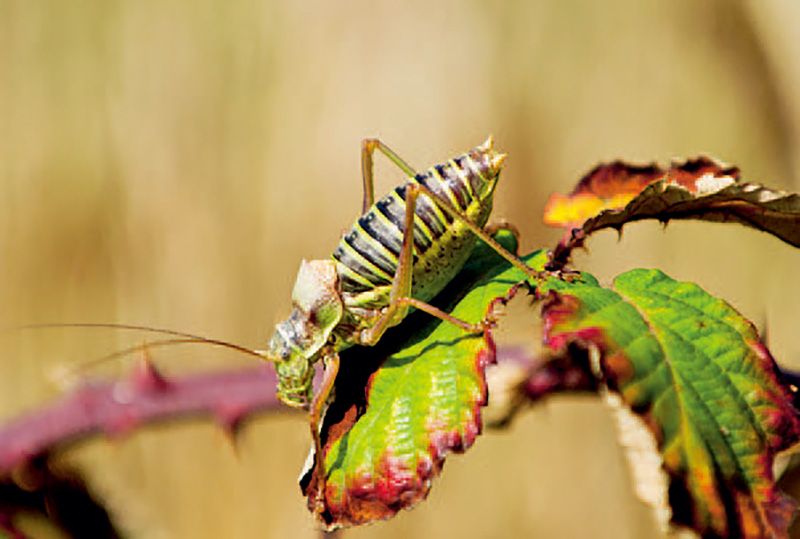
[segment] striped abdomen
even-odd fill
[[[342,295],[346,306],[376,309],[386,305],[394,276],[397,272],[398,260],[404,234],[404,222],[406,207],[405,197],[407,186],[417,183],[425,186],[465,214],[470,220],[482,227],[488,219],[492,204],[492,195],[503,157],[492,150],[491,141],[447,162],[433,167],[413,177],[373,204],[343,237],[333,255],[339,273]],[[415,209],[412,296],[423,301],[431,299],[457,274],[470,254],[476,238],[459,220],[455,220],[428,197],[419,195]]]

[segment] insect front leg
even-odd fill
[[[415,210],[417,199],[421,191],[421,186],[416,184],[407,186],[405,199],[406,205],[403,239],[396,272],[390,293],[389,304],[383,313],[372,326],[362,332],[360,340],[361,344],[370,346],[376,344],[387,329],[406,316],[408,309],[412,307],[423,311],[442,320],[453,324],[471,333],[482,333],[485,328],[485,323],[473,324],[459,319],[429,304],[411,297],[413,268],[413,243]]]
[[[340,360],[338,353],[332,350],[323,357],[324,372],[322,384],[313,399],[309,411],[309,423],[314,445],[314,476],[317,482],[317,494],[315,502],[317,512],[321,511],[324,505],[325,485],[326,481],[320,431],[322,414],[330,396],[339,370]]]
[[[408,176],[412,176],[416,175],[416,171],[397,154],[377,138],[369,138],[362,140],[361,159],[363,187],[362,215],[374,204],[374,169],[373,154],[376,149],[382,153]]]

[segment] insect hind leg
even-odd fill
[[[374,203],[374,162],[373,158],[375,150],[379,150],[382,153],[393,163],[404,172],[405,176],[412,176],[416,175],[416,171],[395,152],[377,138],[362,139],[361,158],[363,189],[362,214],[366,212]]]
[[[418,184],[417,186],[421,194],[423,194],[454,219],[463,223],[471,232],[492,249],[535,282],[540,282],[546,277],[546,272],[537,271],[529,266],[517,256],[506,249],[491,236],[491,226],[488,231],[479,226],[463,213],[452,206],[452,204],[438,195],[422,184]],[[518,239],[518,233],[515,228],[507,223],[495,225],[495,230],[501,229],[509,229]]]
[[[486,321],[474,324],[459,319],[427,303],[411,297],[413,266],[413,254],[414,244],[413,240],[415,211],[418,198],[423,188],[420,184],[408,185],[405,198],[406,206],[403,239],[396,272],[393,283],[387,308],[373,325],[363,331],[360,337],[360,344],[371,346],[377,343],[385,332],[393,323],[403,319],[409,308],[416,308],[442,320],[455,325],[471,333],[482,333],[486,326]]]

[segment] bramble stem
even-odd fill
[[[152,423],[168,420],[211,416],[224,428],[233,432],[240,423],[254,413],[278,409],[280,406],[275,394],[276,377],[271,366],[265,364],[242,369],[190,375],[168,379],[163,378],[150,363],[142,362],[133,374],[124,380],[88,384],[45,406],[16,418],[0,426],[0,477],[37,457],[79,439],[98,434],[113,435],[123,434]]]

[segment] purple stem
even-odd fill
[[[0,425],[0,477],[15,469],[68,444],[92,435],[121,436],[145,425],[170,420],[209,416],[231,433],[247,418],[258,412],[282,409],[275,395],[276,377],[272,366],[264,364],[237,370],[187,375],[169,379],[165,378],[148,361],[141,361],[133,374],[122,380],[89,383],[50,403]],[[584,391],[594,389],[596,382],[582,363],[569,360],[541,362],[515,346],[498,349],[498,361],[520,364],[529,369],[527,379],[518,390],[530,403],[553,393],[567,391]]]
[[[161,376],[151,364],[143,361],[132,375],[123,380],[88,384],[45,406],[16,418],[0,426],[0,477],[15,468],[68,443],[90,435],[101,434],[116,436],[126,434],[143,425],[166,420],[195,417],[211,416],[225,429],[233,432],[240,423],[254,412],[278,409],[279,403],[275,395],[276,376],[270,365],[263,365],[237,370],[190,375],[168,380]]]

